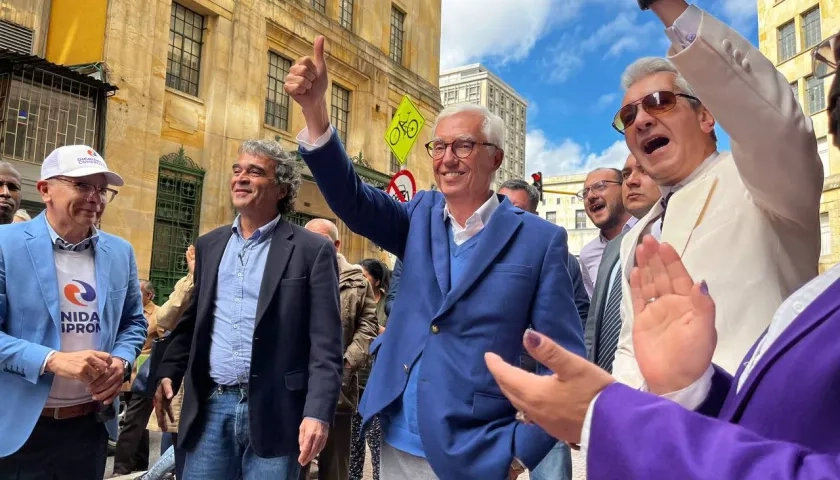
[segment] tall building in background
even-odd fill
[[[544,190],[550,190],[565,193],[561,194],[545,192],[543,199],[538,206],[537,214],[548,221],[565,228],[568,236],[568,248],[570,253],[578,256],[583,246],[598,236],[600,232],[589,219],[584,210],[584,201],[578,198],[572,194],[582,190],[587,173],[542,178]]]
[[[840,150],[833,147],[833,140],[829,138],[826,112],[828,91],[831,79],[819,79],[819,72],[813,72],[811,52],[817,44],[840,29],[840,2],[835,1],[799,0],[759,0],[758,6],[759,47],[763,54],[773,61],[789,82],[794,93],[805,113],[811,116],[826,177],[823,190],[820,215],[822,231],[821,271],[836,264],[840,259]]]
[[[440,97],[444,106],[455,103],[470,102],[484,106],[504,120],[506,126],[504,151],[505,159],[496,176],[493,187],[495,191],[501,183],[509,179],[522,179],[525,175],[525,146],[527,101],[511,87],[481,64],[472,64],[440,72]]]
[[[127,182],[102,219],[102,228],[127,239],[135,247],[140,277],[151,278],[163,298],[186,269],[182,254],[196,236],[233,220],[235,214],[228,198],[230,169],[242,141],[251,138],[275,138],[288,149],[296,150],[295,136],[305,125],[302,113],[283,91],[282,81],[296,58],[311,54],[314,37],[325,34],[331,78],[328,94],[331,121],[353,159],[358,173],[368,183],[382,188],[399,166],[394,164],[383,136],[402,97],[407,93],[429,123],[417,136],[420,145],[431,140],[431,122],[440,110],[439,71],[441,0],[5,0],[0,11],[0,154],[24,173],[24,204],[35,213],[43,207],[34,186],[44,155],[60,144],[86,143],[95,147]],[[304,179],[291,221],[301,224],[316,216],[336,220],[301,161]],[[344,254],[353,262],[372,256],[386,259],[381,249],[338,222]],[[423,147],[415,147],[404,166],[413,172],[420,190],[433,185],[432,166]]]

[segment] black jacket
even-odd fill
[[[339,305],[337,261],[335,248],[325,238],[280,219],[273,234],[259,296],[253,339],[249,386],[249,411],[250,441],[255,453],[260,457],[297,456],[299,427],[303,417],[313,417],[332,424],[341,386],[343,345]],[[172,335],[172,340],[158,369],[158,378],[170,378],[176,391],[184,380],[185,393],[179,424],[178,446],[191,449],[202,430],[202,406],[214,385],[210,377],[209,358],[219,266],[232,231],[229,225],[210,231],[196,241],[195,287],[190,304]]]

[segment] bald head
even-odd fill
[[[140,283],[140,287],[144,306],[153,300],[155,295],[155,290],[154,286],[150,281],[146,280],[142,280],[138,283]]]
[[[328,220],[320,218],[310,220],[305,226],[306,229],[314,233],[316,233],[330,240],[335,246],[337,250],[340,248],[340,242],[336,225],[332,222]]]
[[[15,212],[18,210],[21,202],[21,175],[9,162],[0,161],[0,224],[8,224],[13,222]]]

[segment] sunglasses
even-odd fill
[[[823,79],[835,73],[837,66],[837,59],[835,53],[838,46],[838,34],[834,34],[821,42],[812,50],[812,71],[816,79]]]
[[[642,98],[624,106],[616,113],[612,125],[619,133],[624,134],[625,130],[633,124],[637,116],[640,106],[646,112],[651,115],[659,115],[671,110],[676,106],[677,98],[681,97],[700,103],[699,99],[693,96],[685,94],[666,91],[660,91],[651,93]]]

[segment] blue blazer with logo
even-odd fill
[[[39,375],[40,369],[49,350],[60,350],[61,318],[59,296],[62,292],[58,284],[52,245],[44,212],[32,221],[0,226],[0,389],[3,399],[0,414],[0,458],[17,451],[29,437],[46,403],[54,374]],[[96,289],[100,330],[98,350],[134,362],[147,336],[147,323],[144,317],[139,282],[133,249],[124,239],[100,231],[95,251]]]
[[[461,283],[450,286],[449,235],[444,216],[444,196],[439,192],[420,192],[407,204],[397,203],[383,191],[365,185],[358,176],[335,133],[326,145],[317,149],[301,152],[329,206],[349,228],[403,259],[400,289],[390,315],[386,332],[379,339],[377,356],[360,407],[364,423],[394,403],[404,391],[412,364],[423,354],[418,380],[417,407],[419,432],[426,456],[435,473],[442,479],[505,479],[514,456],[533,469],[557,442],[537,426],[517,423],[513,405],[504,397],[485,364],[484,352],[495,352],[509,363],[518,365],[524,331],[530,325],[581,357],[585,354],[580,316],[576,310],[568,268],[567,236],[564,229],[515,207],[503,198],[478,240],[473,263],[463,274]]]

